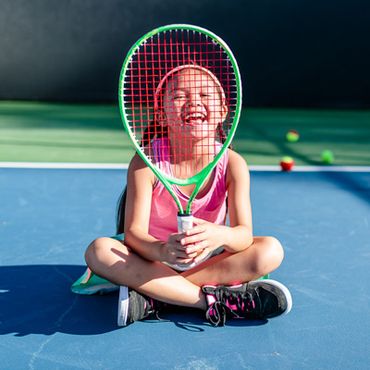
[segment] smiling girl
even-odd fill
[[[223,325],[227,318],[267,319],[290,312],[292,304],[291,296],[285,285],[273,280],[257,280],[279,267],[283,259],[283,249],[277,238],[254,236],[252,232],[252,218],[249,192],[250,180],[247,164],[242,157],[229,148],[223,155],[193,202],[194,228],[179,234],[177,224],[177,207],[169,193],[137,154],[131,160],[128,172],[126,204],[120,208],[124,213],[124,238],[99,238],[92,242],[86,252],[86,262],[92,272],[120,286],[118,313],[118,325],[123,326],[146,317],[169,304],[197,308],[206,312],[206,317],[212,325]],[[144,150],[163,172],[178,178],[187,178],[194,175],[207,165],[222,146],[223,134],[222,124],[229,114],[224,91],[216,76],[206,68],[196,65],[183,65],[173,69],[161,80],[155,93],[155,120],[149,128]],[[195,185],[177,186],[175,190],[181,202],[186,204]]]

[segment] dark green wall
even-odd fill
[[[60,101],[115,101],[120,67],[128,49],[142,34],[160,25],[179,22],[196,24],[210,29],[228,42],[239,62],[245,91],[245,104],[251,106],[370,108],[370,1],[312,0],[245,0],[184,0],[180,1],[158,0],[0,0],[0,99],[22,99]]]

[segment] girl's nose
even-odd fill
[[[199,94],[193,94],[189,95],[188,105],[189,104],[191,106],[200,106],[201,104],[201,99]]]

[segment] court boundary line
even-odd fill
[[[90,163],[56,162],[0,162],[0,168],[13,168],[36,169],[96,169],[128,169],[128,164],[122,163],[124,164],[114,163]]]
[[[86,169],[101,170],[107,169],[108,170],[115,169],[127,170],[129,165],[126,163],[121,164],[117,163],[83,163],[61,162],[0,162],[0,168],[39,169],[77,169],[82,170]],[[339,166],[334,165],[328,166],[323,165],[321,166],[315,166],[309,165],[307,166],[295,166],[292,172],[370,172],[370,166]],[[249,170],[254,171],[282,172],[280,166],[276,165],[249,165]]]

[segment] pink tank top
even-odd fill
[[[196,197],[192,204],[192,212],[193,216],[218,224],[225,224],[226,218],[226,199],[227,195],[226,182],[226,172],[228,161],[228,151],[225,151],[218,163],[213,171],[213,181],[207,193],[200,198]],[[169,234],[177,232],[177,217],[178,209],[174,200],[161,182],[157,180],[154,186],[152,197],[151,210],[149,228],[149,234],[161,241],[167,241]],[[155,140],[152,146],[155,158],[161,170],[167,174],[170,174],[170,164],[166,159],[168,152],[166,142],[166,138]],[[189,197],[182,193],[179,187],[175,187],[175,191],[185,210]]]

